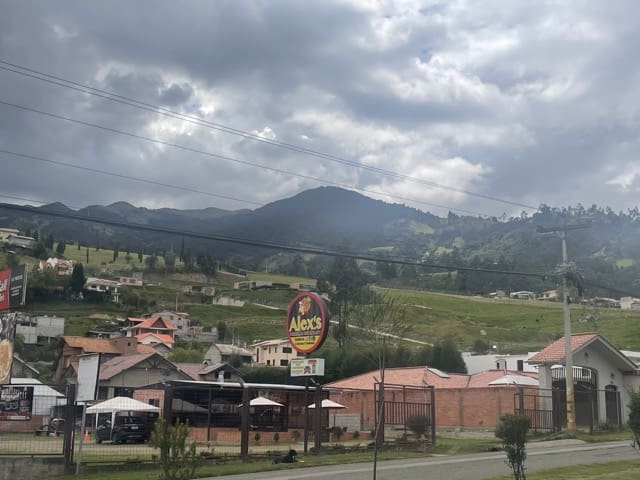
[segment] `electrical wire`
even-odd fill
[[[64,212],[48,210],[44,207],[38,208],[4,203],[0,203],[0,209],[20,212],[88,222],[130,229],[206,240],[223,242],[249,246],[301,253],[393,264],[445,270],[484,273],[530,277],[545,279],[556,275],[552,273],[538,272],[526,272],[510,270],[500,270],[449,265],[406,260],[390,257],[382,257],[334,251],[324,249],[307,247],[300,247],[276,243],[242,238],[173,229],[169,228],[100,218]]]
[[[307,175],[267,166],[218,154],[141,135],[113,128],[84,121],[5,101],[0,99],[0,105],[2,105],[52,118],[106,131],[113,133],[178,149],[223,160],[248,166],[255,167],[281,174],[293,176],[316,182],[325,185],[327,184],[347,189],[388,197],[407,202],[411,202],[437,208],[465,213],[476,216],[490,216],[479,212],[432,203],[377,191],[373,190],[360,188]]]
[[[326,160],[343,165],[365,170],[398,179],[406,180],[433,187],[493,201],[536,211],[538,207],[514,201],[434,182],[365,164],[290,143],[265,138],[253,133],[206,120],[197,116],[184,114],[167,108],[120,95],[26,67],[0,59],[0,63],[9,67],[0,66],[0,69],[6,71],[84,93],[129,106],[180,120],[269,145]]]
[[[0,149],[0,153],[33,160],[54,165],[71,168],[114,177],[159,186],[200,194],[212,197],[225,199],[245,203],[257,205],[261,205],[261,203],[239,198],[227,196],[185,187],[160,182],[107,171],[79,165],[49,159],[42,157],[25,154],[3,149]]]

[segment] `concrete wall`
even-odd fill
[[[57,458],[21,457],[16,458],[6,457],[0,457],[0,480],[27,480],[40,479],[42,480],[63,475],[64,473],[63,457]]]

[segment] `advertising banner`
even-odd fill
[[[321,347],[327,335],[329,327],[328,322],[327,311],[324,301],[319,295],[309,292],[303,292],[296,295],[289,305],[287,313],[287,335],[292,346],[298,352],[304,354],[310,353]]]
[[[25,264],[12,268],[9,285],[9,300],[10,308],[16,308],[25,304],[27,280],[27,268]]]
[[[95,400],[97,391],[98,383],[100,358],[100,354],[89,354],[78,356],[79,360],[77,380],[78,382],[76,400],[80,402],[83,402]]]
[[[308,359],[294,359],[290,360],[290,374],[292,377],[305,376],[324,376],[324,370],[325,360],[322,358],[312,358]]]
[[[9,287],[10,283],[11,271],[10,269],[0,270],[0,311],[3,310],[9,309],[10,305]]]
[[[34,387],[30,386],[5,386],[0,388],[0,420],[22,421],[31,419],[33,402]]]
[[[2,385],[10,383],[12,360],[13,362],[13,343],[15,334],[16,320],[16,313],[6,313],[4,314],[0,314],[0,385]]]

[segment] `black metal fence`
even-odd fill
[[[623,428],[621,395],[617,389],[607,388],[600,390],[593,388],[584,388],[579,385],[574,389],[575,417],[575,423],[578,428],[587,429],[591,432],[600,428]],[[514,411],[529,416],[531,420],[531,428],[535,431],[559,431],[567,426],[566,389],[554,388],[552,389],[541,389],[536,392],[526,392],[522,390],[514,396]]]

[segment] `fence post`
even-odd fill
[[[435,393],[435,389],[432,385],[430,388],[431,392],[431,427],[432,425],[431,435],[432,445],[435,446],[436,442],[436,406]]]
[[[73,461],[74,432],[75,424],[75,408],[76,388],[76,384],[68,384],[66,391],[66,398],[67,402],[65,406],[64,413],[65,424],[64,425],[63,451],[65,472],[70,473]]]
[[[321,450],[322,432],[322,386],[318,384],[315,388],[315,404],[314,419],[314,441],[315,455],[320,454]]]
[[[243,386],[242,395],[241,420],[241,457],[246,460],[249,455],[249,410],[250,406],[249,391],[247,385],[242,382],[242,388]]]

